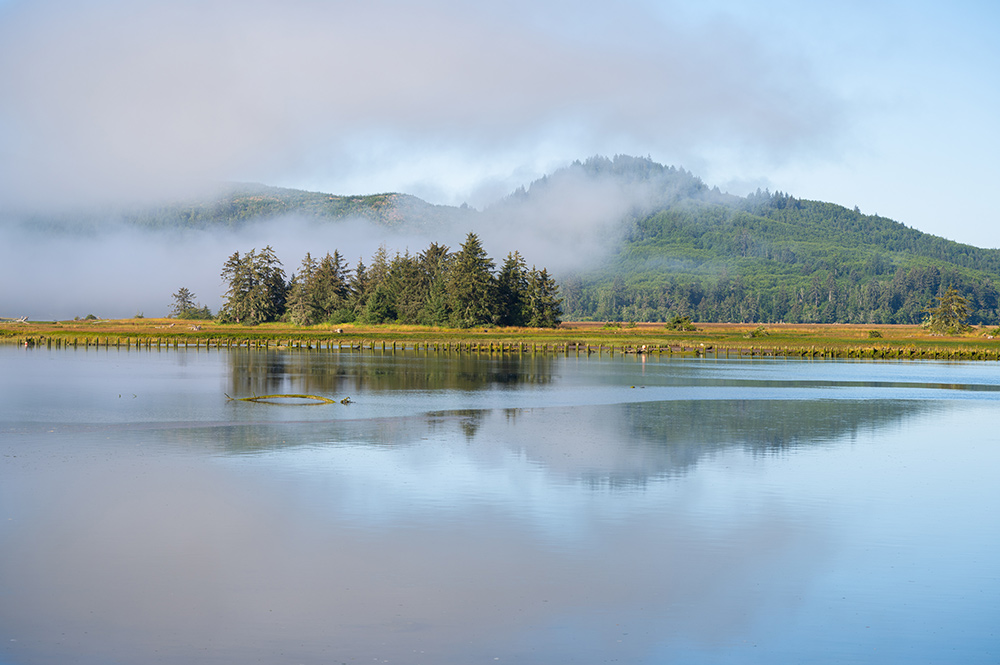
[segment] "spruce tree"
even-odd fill
[[[173,294],[174,302],[171,308],[171,316],[180,317],[187,312],[195,308],[194,295],[190,290],[185,287],[181,287],[177,292]]]
[[[497,278],[497,324],[503,326],[521,326],[526,324],[525,310],[528,293],[528,273],[525,262],[519,252],[515,251],[507,256]]]
[[[290,285],[287,306],[288,313],[292,322],[301,325],[309,325],[315,323],[317,306],[314,290],[315,284],[315,276],[318,264],[308,251],[300,266],[298,273],[293,275]]]
[[[355,316],[359,316],[363,310],[370,294],[370,280],[368,276],[368,271],[360,256],[350,280],[350,292],[349,307]]]
[[[284,314],[288,287],[281,264],[269,245],[258,253],[255,249],[242,256],[237,252],[230,256],[223,268],[221,276],[229,285],[226,295],[226,301],[220,314],[221,321],[243,323],[251,325],[276,320]]]
[[[350,271],[339,251],[335,250],[332,256],[329,252],[320,262],[315,273],[314,297],[318,311],[316,323],[329,320],[336,311],[350,308]]]
[[[482,247],[477,235],[470,232],[453,261],[449,275],[449,290],[451,297],[452,323],[458,327],[469,327],[494,323],[496,315],[496,284],[493,274],[494,264]]]
[[[528,292],[528,310],[529,316],[528,325],[534,327],[556,327],[560,324],[562,315],[561,300],[558,295],[558,288],[554,280],[548,273],[546,269],[538,270],[533,267],[530,274]]]
[[[937,297],[938,302],[936,306],[924,309],[929,314],[923,325],[933,333],[941,335],[946,334],[959,334],[967,331],[970,327],[965,323],[970,313],[970,307],[968,299],[960,294],[955,288],[949,287],[942,296]]]

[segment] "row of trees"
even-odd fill
[[[969,323],[994,325],[1000,318],[1000,290],[990,281],[969,279],[955,270],[944,270],[931,266],[915,266],[863,281],[827,269],[816,271],[806,279],[721,275],[715,278],[672,274],[629,276],[618,275],[603,282],[588,282],[572,274],[561,283],[565,313],[570,320],[667,321],[678,315],[701,321],[820,323],[899,324],[920,324],[926,318],[927,308],[952,287],[967,298]]]
[[[562,311],[557,285],[546,269],[529,268],[519,252],[509,253],[498,272],[475,234],[471,232],[457,253],[436,242],[415,256],[407,252],[390,256],[383,245],[367,267],[361,260],[352,268],[337,251],[318,260],[307,253],[296,273],[287,281],[282,265],[271,247],[230,256],[222,270],[222,279],[229,285],[219,318],[223,321],[256,324],[285,318],[297,324],[363,322],[371,325],[391,322],[460,327],[484,325],[554,327],[560,323]]]

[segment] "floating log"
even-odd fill
[[[297,399],[312,400],[319,403],[330,404],[336,403],[336,400],[316,395],[300,394],[276,394],[238,398],[234,398],[224,393],[227,398],[231,401],[262,402],[267,402],[274,399]]]

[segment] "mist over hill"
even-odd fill
[[[828,202],[803,200],[782,192],[759,191],[738,197],[706,185],[692,173],[645,158],[620,155],[575,162],[517,190],[483,209],[436,205],[403,193],[345,196],[252,184],[232,184],[194,200],[144,207],[8,220],[5,279],[16,279],[21,243],[47,246],[47,261],[72,263],[82,251],[94,253],[85,264],[68,270],[92,270],[113,279],[127,273],[137,284],[129,297],[141,309],[140,287],[151,289],[165,311],[171,290],[191,282],[215,310],[222,289],[216,276],[227,253],[272,244],[287,267],[295,266],[307,251],[317,256],[338,249],[343,256],[369,258],[381,244],[391,251],[419,251],[434,241],[456,248],[467,232],[475,231],[494,260],[518,249],[530,265],[546,266],[559,280],[565,320],[657,321],[683,314],[700,321],[917,323],[942,290],[952,285],[970,299],[973,323],[1000,323],[1000,250],[977,248],[923,233],[898,222]],[[18,299],[8,293],[2,310],[18,311]],[[179,270],[168,248],[173,244],[187,270]],[[155,285],[140,275],[156,273]],[[45,293],[32,293],[34,301],[45,300]]]
[[[1000,271],[1000,250],[977,248],[921,232],[896,221],[831,203],[799,199],[782,192],[757,191],[742,198],[709,187],[691,173],[642,158],[618,156],[612,159],[597,157],[575,164],[514,194],[497,207],[519,205],[530,208],[562,180],[575,177],[590,187],[614,190],[628,205],[618,209],[619,215],[600,230],[605,253],[593,256],[594,262],[558,273],[567,320],[658,321],[682,314],[701,321],[769,322],[920,323],[936,297],[952,285],[970,299],[973,323],[997,324]]]

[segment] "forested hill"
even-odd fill
[[[600,177],[612,177],[636,192],[638,183],[651,182],[650,198],[639,198],[620,224],[614,249],[602,264],[579,274],[560,275],[566,319],[662,321],[679,314],[703,321],[905,323],[920,323],[935,297],[952,285],[971,300],[973,323],[1000,323],[1000,250],[975,248],[921,232],[894,221],[829,203],[798,199],[783,193],[758,192],[746,197],[732,197],[705,186],[694,176],[637,158],[619,156],[612,160],[597,158],[569,167]],[[531,197],[534,185],[523,194]]]
[[[563,239],[589,234],[604,251],[601,257],[582,255],[578,273],[558,273],[565,319],[658,321],[679,315],[702,321],[919,323],[936,296],[952,285],[970,300],[973,323],[1000,324],[1000,250],[975,248],[924,233],[898,222],[831,203],[798,199],[780,192],[758,191],[744,198],[708,186],[690,172],[640,157],[620,156],[579,161],[521,188],[486,209],[433,205],[411,195],[394,193],[359,196],[343,196],[258,185],[233,185],[213,198],[115,213],[117,220],[147,229],[232,227],[288,216],[339,224],[349,218],[364,218],[386,229],[385,242],[392,246],[391,233],[419,231],[430,237],[454,236],[488,227],[530,238],[534,232]]]
[[[148,228],[186,227],[203,228],[223,226],[233,228],[261,220],[267,220],[285,216],[328,221],[339,221],[351,218],[364,218],[378,225],[390,228],[433,228],[445,223],[460,222],[468,217],[471,211],[463,208],[433,205],[411,195],[396,193],[350,196],[345,196],[252,184],[238,184],[225,189],[217,196],[194,201],[124,212],[121,217],[129,223]]]
[[[239,228],[257,222],[287,217],[325,222],[339,222],[351,219],[363,219],[388,229],[433,229],[445,224],[470,226],[469,219],[476,211],[463,207],[433,205],[409,194],[395,193],[344,196],[262,185],[237,183],[223,186],[213,194],[194,199],[143,207],[105,209],[28,219],[34,226],[55,231],[95,229],[110,221],[150,230]]]

